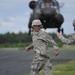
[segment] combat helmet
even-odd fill
[[[36,26],[40,26],[41,29],[43,27],[41,21],[38,19],[36,19],[32,21],[32,27]]]

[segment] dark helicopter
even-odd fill
[[[29,29],[29,33],[30,35],[32,26],[31,25],[33,20],[36,19],[40,19],[42,23],[44,29],[51,28],[57,28],[59,33],[61,30],[63,32],[63,28],[61,29],[61,26],[64,21],[64,19],[62,15],[60,13],[60,8],[59,3],[55,0],[39,0],[37,1],[31,1],[29,4],[29,6],[33,11],[30,16],[28,27]]]

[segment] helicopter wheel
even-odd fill
[[[30,28],[28,34],[30,35],[31,34],[31,30]]]
[[[64,29],[63,28],[61,29],[59,27],[57,31],[60,33],[60,31],[61,31],[63,35],[64,32]]]
[[[61,30],[60,29],[59,27],[57,31],[60,33]]]
[[[61,31],[63,35],[64,32],[64,29],[62,27]]]

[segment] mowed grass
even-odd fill
[[[63,47],[59,47],[59,50],[75,50],[75,46],[70,45],[66,45]],[[49,47],[49,50],[53,50],[53,48],[51,47]]]
[[[53,66],[52,71],[53,75],[75,75],[75,60],[73,60],[68,62],[55,66]],[[43,75],[43,73],[41,71],[39,75]],[[29,73],[27,74],[22,74],[25,75],[31,75]]]
[[[61,50],[75,50],[75,45],[71,46],[73,45],[67,45],[64,47],[58,48]]]
[[[59,64],[61,65],[54,66],[52,70],[54,75],[75,75],[75,60],[72,60],[72,61],[64,63],[65,64]]]

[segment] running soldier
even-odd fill
[[[41,70],[44,72],[44,75],[53,75],[51,71],[52,64],[51,64],[49,55],[48,46],[48,42],[50,42],[53,46],[56,51],[54,51],[54,55],[57,56],[59,54],[58,49],[58,47],[54,40],[53,40],[51,36],[48,35],[45,31],[41,30],[42,26],[42,24],[40,20],[36,19],[37,20],[33,20],[32,25],[33,30],[32,35],[32,39],[33,43],[29,46],[26,47],[27,52],[28,51],[33,48],[33,49],[35,52],[35,58],[34,56],[33,61],[31,65],[31,75],[38,75]]]
[[[61,41],[65,44],[71,44],[75,42],[75,33],[73,33],[71,37],[68,38],[68,39],[63,36],[61,32],[59,32],[61,33],[57,32],[57,35]],[[73,22],[74,32],[75,30],[75,20],[74,18]]]

